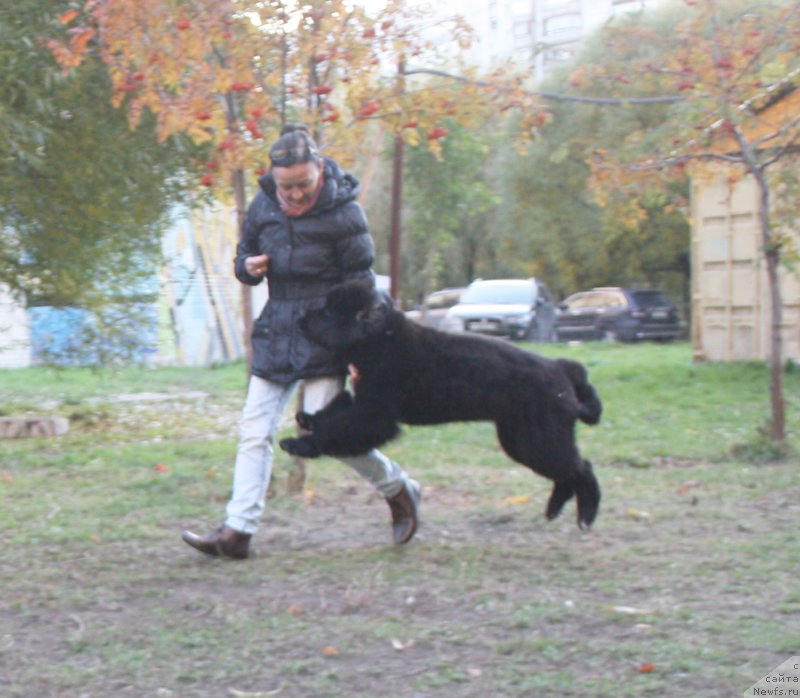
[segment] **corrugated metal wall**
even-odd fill
[[[161,271],[159,306],[159,323],[158,362],[163,364],[200,365],[231,361],[245,357],[242,312],[242,293],[251,291],[237,280],[233,273],[233,264],[238,236],[236,212],[232,207],[218,205],[214,207],[181,211],[165,235],[162,246],[166,262]],[[266,299],[266,284],[262,284],[253,292],[253,309],[258,313]]]

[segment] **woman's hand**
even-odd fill
[[[245,268],[248,274],[252,276],[257,277],[265,275],[268,269],[269,255],[265,254],[254,256],[245,258]]]

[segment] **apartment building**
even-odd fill
[[[510,59],[519,64],[533,66],[538,79],[544,78],[553,67],[574,58],[583,38],[597,29],[604,23],[622,13],[639,12],[659,4],[663,0],[462,0],[454,11],[462,15],[475,30],[479,40],[471,52],[473,61],[484,67],[500,64]]]

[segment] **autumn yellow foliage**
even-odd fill
[[[243,171],[259,174],[266,170],[266,151],[284,123],[298,120],[308,125],[326,152],[347,165],[365,146],[367,125],[379,120],[383,131],[401,136],[407,144],[441,152],[440,141],[447,136],[446,119],[475,127],[485,122],[489,114],[515,108],[524,113],[523,124],[529,133],[547,120],[525,87],[525,77],[499,73],[484,81],[461,69],[458,80],[443,73],[410,71],[408,65],[439,66],[457,63],[458,51],[472,40],[471,31],[458,17],[447,21],[441,30],[442,42],[425,39],[425,14],[401,2],[391,2],[371,17],[362,6],[339,0],[317,0],[301,5],[290,2],[235,2],[231,0],[85,0],[80,10],[70,9],[59,18],[66,35],[48,44],[65,71],[77,66],[91,52],[97,52],[107,65],[114,89],[114,104],[126,108],[132,128],[137,126],[145,109],[156,115],[158,137],[162,140],[179,133],[212,145],[213,154],[201,183],[214,188],[228,187],[230,172]],[[451,46],[450,54],[441,55],[441,47]]]

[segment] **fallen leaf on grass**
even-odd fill
[[[290,604],[287,610],[289,614],[295,616],[295,617],[303,615],[305,613],[305,609],[300,605],[294,604]]]
[[[640,673],[651,673],[656,669],[656,665],[651,663],[647,663],[641,665],[637,667],[636,671]]]
[[[613,606],[609,608],[612,612],[625,615],[651,615],[655,612],[649,609],[642,609],[634,607],[628,606]]]
[[[391,641],[393,648],[398,651],[404,651],[409,649],[415,645],[415,641],[416,640],[412,639],[404,643],[400,639],[393,638]]]
[[[519,495],[517,496],[510,496],[503,499],[504,503],[513,505],[524,504],[531,500],[531,495]]]
[[[229,694],[236,698],[264,698],[276,695],[284,689],[284,684],[282,684],[275,689],[267,691],[257,692],[242,691],[235,688],[229,688]]]
[[[164,464],[160,463],[153,467],[155,471],[161,473],[167,473],[169,470],[168,466]]]
[[[332,657],[337,656],[341,653],[336,647],[330,646],[325,646],[322,651],[323,656],[328,657]]]
[[[634,508],[627,509],[627,515],[631,518],[642,520],[650,520],[652,517],[649,512],[639,510]]]

